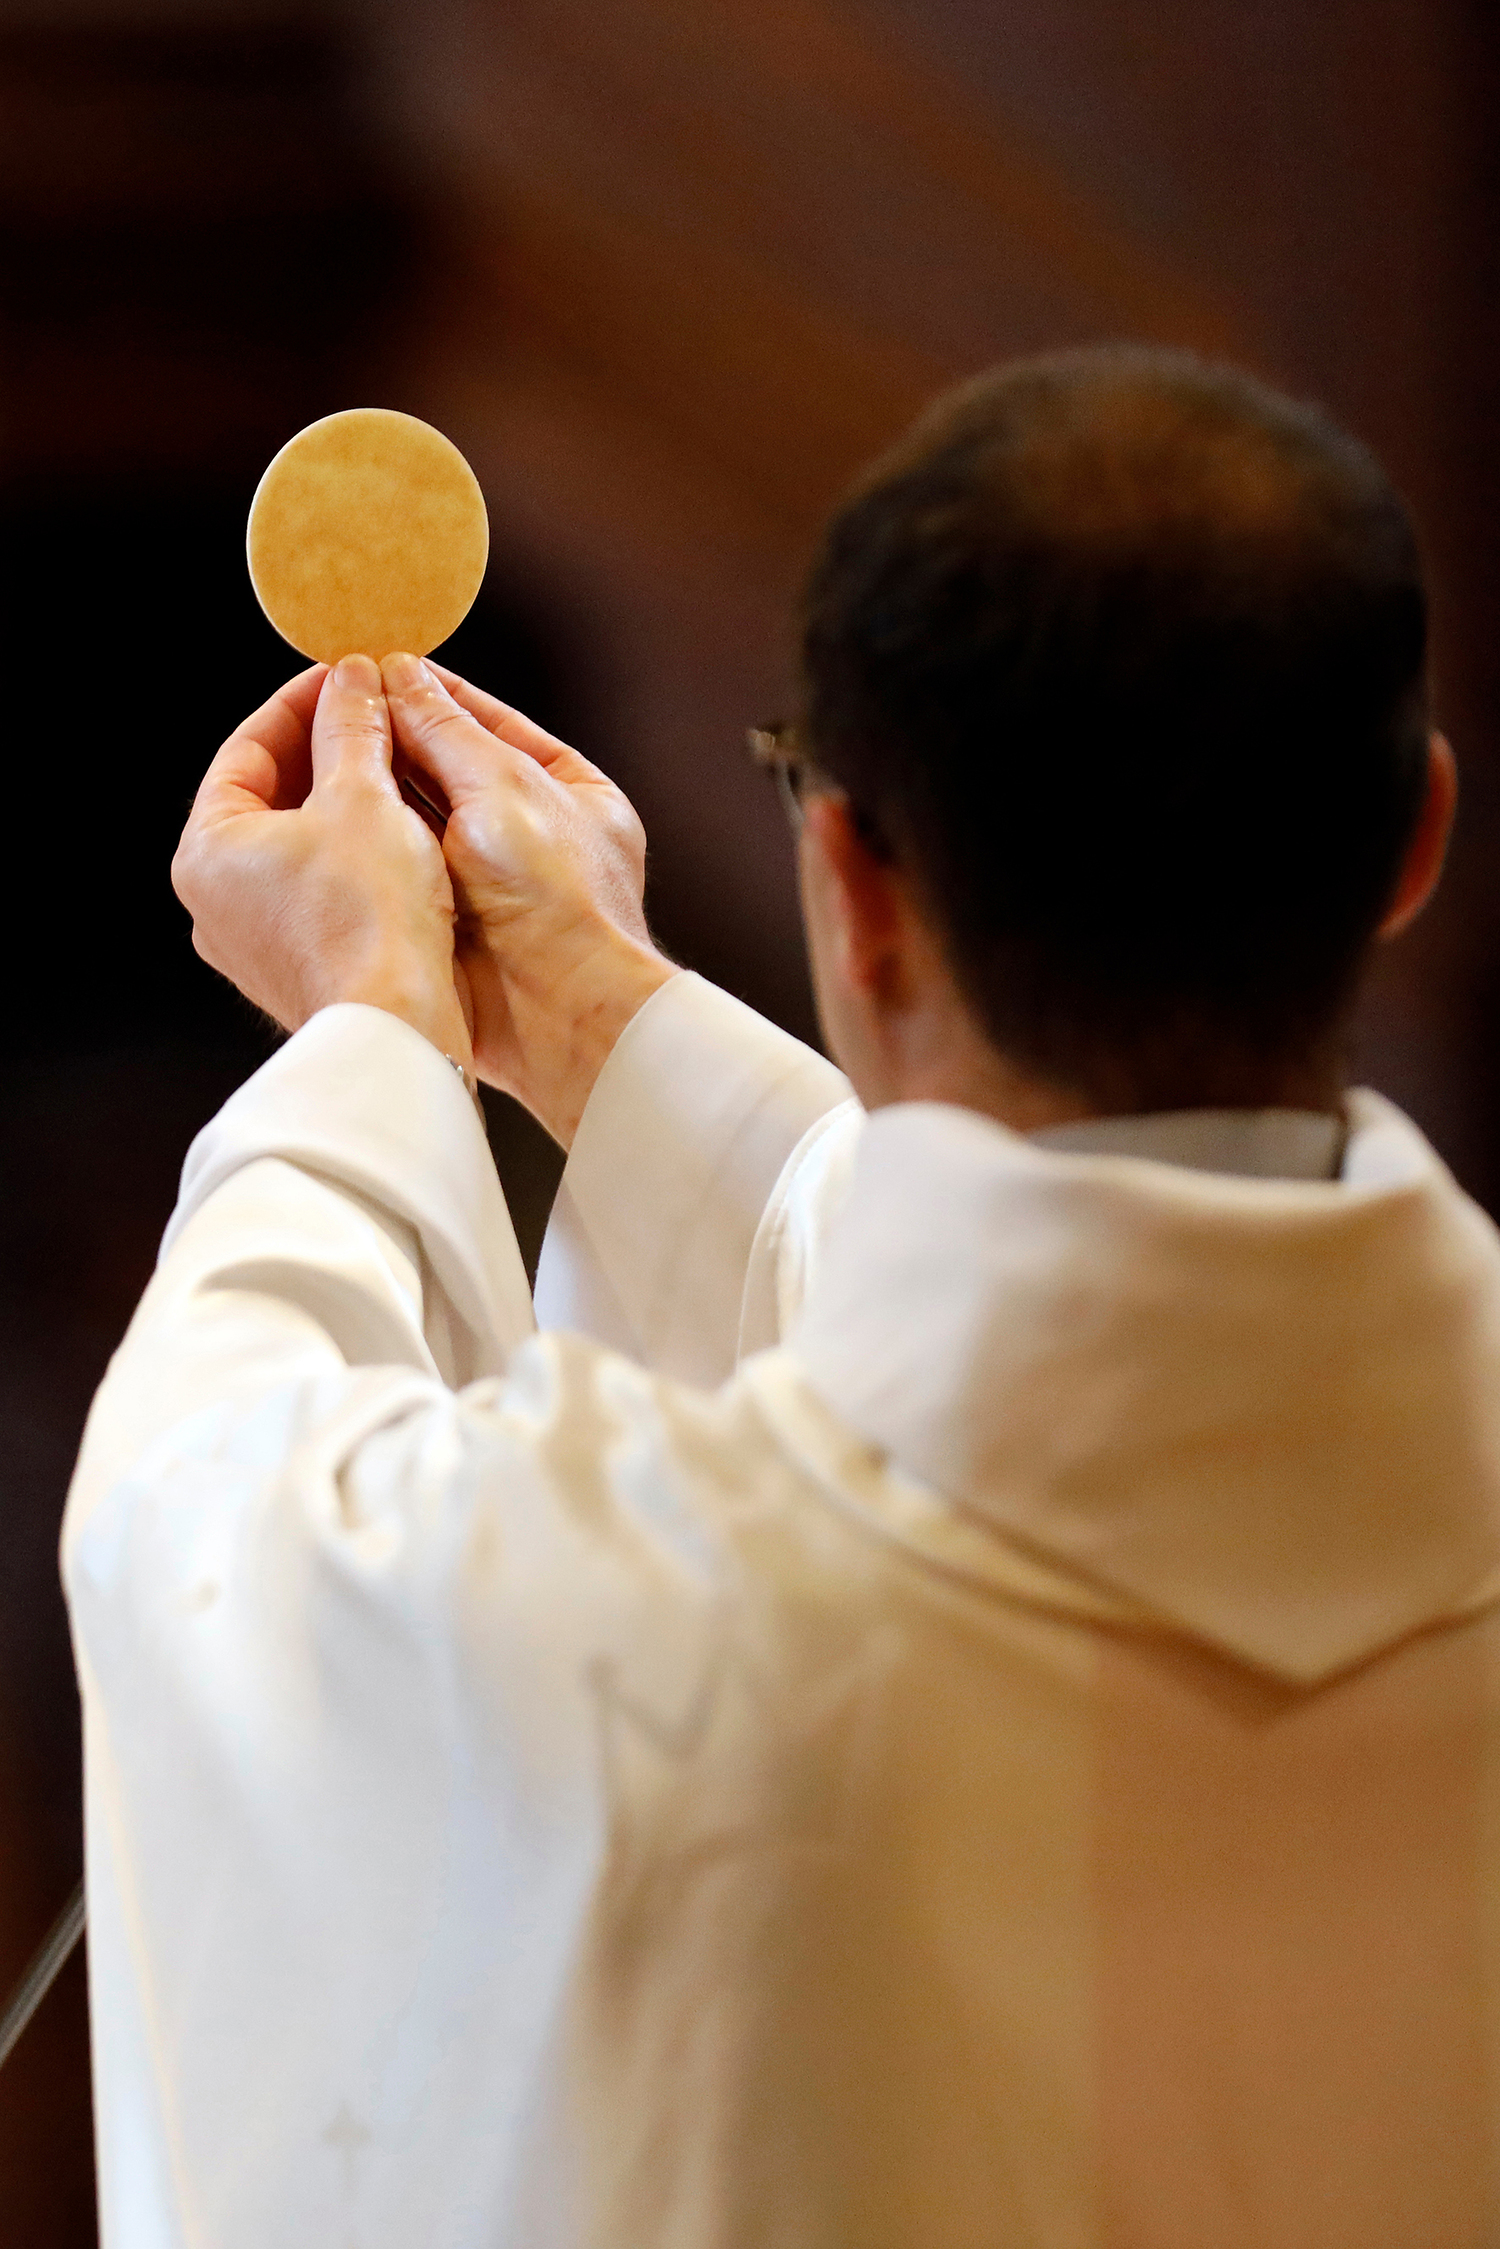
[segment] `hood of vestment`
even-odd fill
[[[1500,1237],[1407,1118],[1376,1094],[1354,1093],[1341,1177],[1316,1183],[1233,1178],[1135,1158],[1049,1152],[969,1110],[909,1103],[875,1112],[863,1132],[851,1187],[789,1347],[796,1362],[839,1419],[906,1471],[1004,1535],[1243,1661],[1290,1680],[1314,1681],[1487,1598],[1500,1567]]]

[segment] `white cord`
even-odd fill
[[[0,2068],[4,2063],[71,1954],[83,1932],[86,1919],[84,1884],[81,1880],[20,1979],[0,2019]]]

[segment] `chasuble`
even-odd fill
[[[479,1119],[448,1063],[399,1020],[353,1005],[318,1014],[232,1099],[195,1144],[157,1271],[94,1405],[64,1525],[64,1564],[85,1713],[91,1997],[104,2249],[1272,2249],[1481,2244],[1500,2232],[1494,2065],[1500,2028],[1500,1239],[1410,1124],[1376,1095],[1353,1095],[1339,1177],[1288,1181],[1035,1145],[970,1112],[916,1103],[861,1117],[831,1066],[692,977],[654,996],[607,1063],[578,1134],[532,1304]]]

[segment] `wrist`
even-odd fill
[[[612,927],[533,993],[511,988],[511,1012],[519,1052],[526,1062],[524,1083],[508,1084],[563,1148],[569,1149],[593,1087],[620,1036],[646,1001],[682,970],[648,941]]]
[[[474,1062],[470,1031],[450,973],[441,980],[410,963],[385,963],[362,976],[341,980],[341,988],[331,993],[319,1004],[326,1005],[340,1001],[376,1007],[408,1024],[460,1070],[473,1076]]]

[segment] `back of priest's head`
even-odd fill
[[[904,865],[944,939],[953,973],[992,1042],[1016,1062],[1114,1109],[1232,1104],[1277,1061],[1312,1061],[1336,1043],[1424,800],[1427,769],[1426,602],[1416,541],[1403,504],[1373,456],[1317,408],[1282,397],[1246,374],[1177,353],[1115,346],[1002,367],[944,398],[869,472],[830,523],[805,593],[803,740],[812,761],[846,792],[869,835]]]

